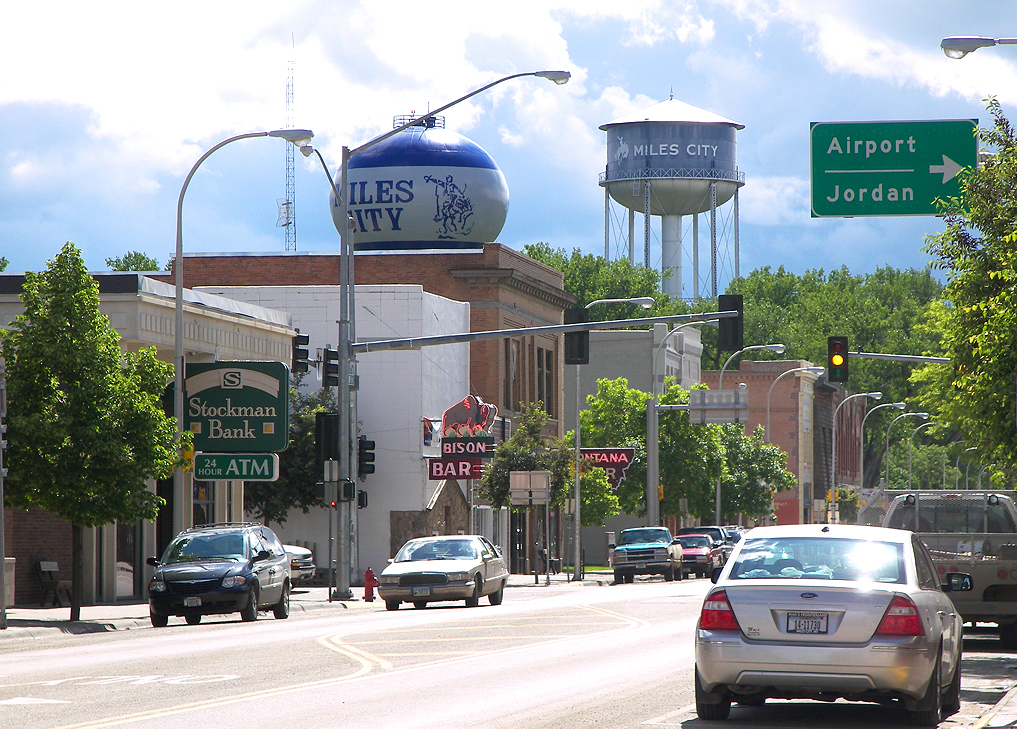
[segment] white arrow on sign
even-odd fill
[[[943,174],[942,185],[955,177],[963,169],[964,168],[945,155],[942,155],[943,165],[930,165],[929,170],[929,174]]]

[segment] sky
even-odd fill
[[[739,194],[740,271],[782,267],[794,273],[845,266],[856,275],[882,267],[923,268],[931,258],[922,250],[925,238],[944,227],[937,217],[810,218],[810,122],[963,119],[991,123],[983,99],[996,95],[1009,119],[1017,118],[1017,45],[983,48],[958,61],[945,58],[938,45],[946,35],[1017,37],[1017,17],[1012,0],[825,1],[809,0],[555,0],[499,2],[449,0],[436,4],[390,0],[297,0],[293,2],[70,3],[59,0],[41,6],[15,2],[4,10],[8,33],[0,53],[0,251],[11,272],[42,271],[67,240],[75,243],[92,271],[108,270],[105,260],[137,250],[165,264],[174,254],[177,198],[188,171],[207,150],[230,135],[292,126],[314,130],[314,143],[335,173],[342,146],[356,146],[392,128],[393,116],[426,112],[506,75],[537,70],[569,70],[573,77],[564,87],[533,77],[508,81],[445,112],[445,125],[482,146],[500,166],[508,183],[511,205],[498,242],[518,250],[531,243],[603,255],[606,206],[598,178],[606,163],[605,123],[673,97],[745,125],[737,134],[737,164],[746,181]],[[285,144],[281,139],[259,138],[228,144],[204,161],[188,187],[182,214],[185,252],[283,252],[286,238],[277,223],[276,199],[285,197]],[[328,204],[328,183],[316,158],[295,155],[296,251],[337,251],[339,247]],[[627,256],[626,212],[612,205],[610,258]],[[721,243],[720,291],[732,274],[730,231]],[[652,218],[651,266],[660,267],[660,218]],[[691,250],[685,249],[685,296],[693,291]],[[642,262],[641,216],[637,216],[636,262]],[[293,104],[287,110],[286,83],[292,66]],[[721,222],[731,231],[731,204],[721,208]],[[707,292],[708,271],[701,260],[700,289]],[[690,239],[691,217],[685,217],[683,237]]]

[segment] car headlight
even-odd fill
[[[150,581],[148,588],[150,593],[161,593],[166,591],[166,583],[161,580],[156,580],[154,579]]]
[[[399,582],[399,575],[382,575],[379,579],[379,584],[392,585],[397,585]]]
[[[242,575],[224,576],[222,583],[223,588],[243,587],[247,582],[246,576]]]
[[[447,578],[449,582],[466,582],[469,578],[469,574],[465,572],[451,572],[447,574]]]

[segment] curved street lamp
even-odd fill
[[[867,393],[859,393],[851,395],[843,399],[838,405],[833,414],[831,431],[832,451],[831,462],[832,484],[833,488],[836,489],[837,457],[837,417],[841,408],[850,400],[860,397],[863,397],[875,400],[881,400],[883,392],[869,392]],[[864,472],[862,470],[860,474],[862,482],[864,479]]]
[[[657,362],[661,349],[665,345],[672,335],[676,334],[682,329],[689,326],[706,325],[717,327],[719,324],[719,319],[710,319],[704,321],[681,324],[675,327],[668,332],[657,345],[654,351],[651,366],[653,382],[653,395],[658,394],[656,373],[657,369]],[[661,386],[661,394],[663,389]]]
[[[576,417],[574,437],[574,505],[573,509],[574,531],[574,559],[572,580],[578,579],[579,574],[579,568],[581,561],[581,533],[580,510],[581,487],[580,483],[581,447],[580,421],[581,401],[580,364],[575,364],[575,380],[576,392],[575,413]],[[636,297],[627,299],[601,299],[591,302],[585,306],[587,310],[596,305],[611,303],[634,303],[647,310],[654,305],[655,301],[652,297]],[[649,493],[649,473],[647,483],[647,493]],[[649,497],[648,499],[648,517],[649,515]]]
[[[177,202],[174,277],[175,281],[174,384],[174,416],[177,422],[178,440],[184,429],[184,415],[183,284],[182,204],[189,183],[199,167],[212,153],[232,142],[257,137],[272,137],[281,138],[299,147],[307,145],[314,136],[312,131],[301,129],[278,129],[280,130],[249,132],[231,137],[220,142],[204,153],[191,168],[182,185]],[[190,508],[184,508],[185,495],[182,467],[174,468],[174,505],[173,522],[175,531],[179,531],[190,525]]]
[[[864,488],[864,426],[866,421],[871,414],[880,409],[890,407],[900,410],[902,410],[906,407],[906,403],[902,402],[897,402],[878,405],[868,410],[863,418],[862,425],[860,429],[860,466],[862,481],[862,485]]]
[[[975,451],[978,449],[975,447],[969,447],[960,453],[955,460],[955,469],[956,473],[955,478],[955,490],[959,489],[959,461],[964,454],[970,451]]]
[[[908,489],[911,490],[912,486],[912,455],[914,436],[921,430],[926,427],[933,425],[934,421],[928,421],[917,427],[912,433],[909,439],[908,479]]]
[[[799,372],[810,372],[818,375],[824,373],[826,368],[819,366],[804,366],[787,370],[778,375],[773,381],[768,391],[766,403],[766,423],[765,428],[766,442],[770,444],[770,400],[773,388],[777,382],[786,375]]]
[[[1017,44],[1017,38],[999,38],[962,36],[944,38],[941,42],[941,48],[947,57],[953,59],[959,59],[980,48],[1001,45]]]
[[[885,487],[889,489],[889,433],[892,425],[902,418],[909,417],[919,417],[927,420],[930,415],[926,412],[916,412],[912,413],[903,413],[892,420],[888,426],[886,432],[886,441],[884,457],[885,461]]]

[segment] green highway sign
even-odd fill
[[[967,167],[974,167],[977,162],[976,120],[960,120],[812,123],[810,131],[811,165],[811,217],[909,216],[937,214],[935,199],[959,195],[958,172]]]
[[[279,474],[279,456],[274,453],[248,454],[223,453],[194,453],[194,479],[199,480],[211,480],[276,481]]]

